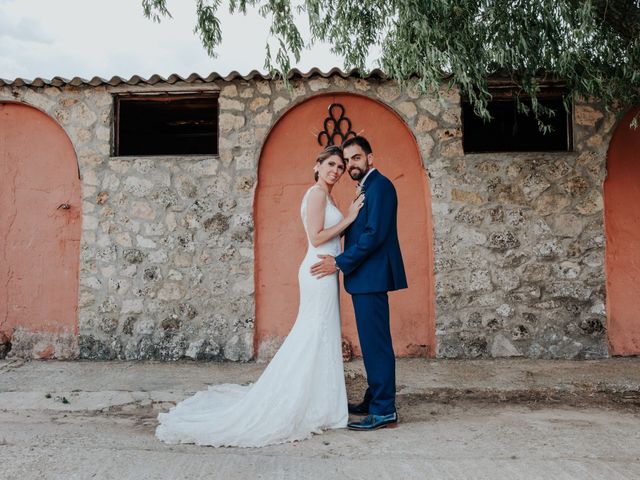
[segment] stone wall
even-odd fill
[[[220,90],[221,150],[219,156],[160,157],[147,158],[111,157],[112,93],[155,90],[148,86],[135,88],[75,87],[3,90],[0,98],[11,98],[38,107],[56,119],[69,135],[77,152],[83,187],[83,231],[81,247],[78,356],[92,359],[148,359],[175,360],[180,358],[246,360],[252,356],[253,296],[252,201],[260,143],[254,135],[265,135],[270,118],[257,115],[246,120],[243,112],[246,104],[257,101],[260,90],[270,96],[271,88],[266,82],[254,85],[198,85],[198,89]],[[16,352],[28,352],[36,338],[23,333],[13,343]],[[194,85],[159,85],[156,90],[180,90]]]
[[[606,151],[616,118],[595,104],[579,103],[575,106],[574,127],[574,153],[515,154],[441,155],[426,163],[432,180],[435,239],[435,266],[437,273],[437,332],[439,357],[519,356],[553,358],[591,358],[607,356],[605,297],[603,204],[602,187],[606,172]]]
[[[288,108],[316,94],[329,91],[358,93],[386,103],[400,115],[415,134],[432,188],[436,285],[438,357],[512,356],[568,358],[606,356],[604,293],[602,190],[608,141],[615,119],[594,104],[580,103],[575,110],[575,151],[570,153],[462,155],[459,97],[444,91],[440,99],[401,90],[386,80],[315,76],[295,79],[289,91],[282,82],[261,79],[129,86],[0,87],[0,100],[22,101],[43,110],[59,122],[75,146],[82,178],[83,208],[79,309],[79,341],[75,351],[58,348],[55,356],[97,359],[193,359],[247,361],[253,356],[254,301],[252,204],[261,147],[271,126]],[[110,156],[114,92],[217,90],[220,96],[220,154],[215,156],[132,158]],[[21,335],[12,352],[26,357],[32,354],[36,336]]]

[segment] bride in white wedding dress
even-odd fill
[[[316,182],[304,195],[301,206],[301,216],[308,239],[308,251],[299,269],[300,305],[294,326],[278,351],[257,381],[250,385],[225,384],[212,386],[179,403],[167,413],[160,413],[156,437],[165,443],[192,443],[200,445],[221,446],[256,447],[305,439],[324,430],[345,427],[348,419],[347,402],[342,359],[338,273],[318,279],[310,274],[310,266],[318,261],[318,255],[325,254],[335,256],[341,252],[340,235],[355,219],[365,199],[361,195],[349,208],[347,218],[343,216],[332,200],[330,191],[345,171],[345,164],[340,147],[332,146],[322,151],[316,160],[315,171]]]

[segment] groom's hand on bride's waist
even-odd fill
[[[311,274],[316,277],[319,278],[336,273],[338,269],[336,262],[335,257],[328,255],[317,255],[321,260],[317,263],[313,264],[310,269]]]

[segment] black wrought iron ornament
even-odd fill
[[[324,147],[335,145],[340,145],[346,140],[357,135],[352,129],[352,124],[350,119],[345,116],[345,109],[343,105],[338,103],[331,103],[328,108],[328,116],[323,122],[324,130],[319,132],[317,138],[319,144]]]

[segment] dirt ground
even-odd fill
[[[0,412],[0,459],[5,480],[44,479],[255,479],[393,478],[399,479],[640,479],[640,417],[637,412],[602,409],[459,402],[448,404],[407,401],[400,404],[401,423],[398,428],[365,433],[335,430],[302,442],[255,449],[213,448],[189,445],[169,446],[154,440],[156,410],[152,406],[131,408],[109,413],[18,412]]]
[[[537,363],[489,364],[493,370],[488,378],[485,364],[402,363],[399,367],[398,428],[372,432],[330,431],[305,441],[254,449],[221,448],[161,444],[155,438],[156,415],[209,382],[254,380],[264,365],[188,365],[61,362],[0,363],[0,478],[8,480],[43,479],[359,479],[640,479],[640,413],[637,378],[639,361],[590,365],[551,363],[544,369]],[[346,369],[350,397],[358,398],[364,386],[361,367],[356,364]],[[413,372],[420,364],[431,372]],[[536,380],[527,384],[527,370]]]

